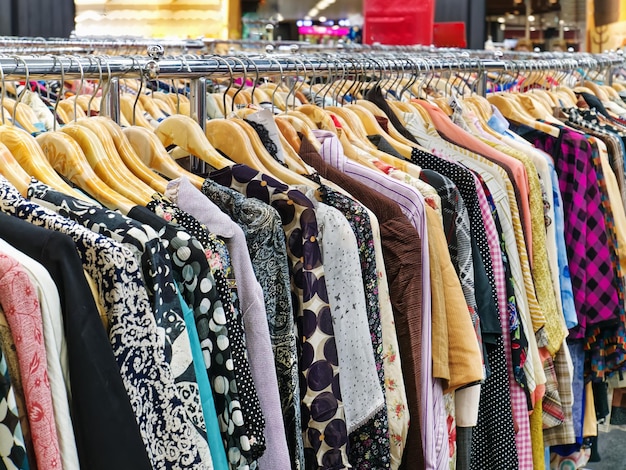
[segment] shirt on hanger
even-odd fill
[[[328,306],[329,301],[324,278],[324,270],[317,239],[318,229],[312,204],[305,196],[272,178],[244,165],[235,165],[212,173],[208,176],[216,182],[272,205],[281,214],[291,266],[293,298],[299,302],[294,305],[303,349],[300,365],[300,382],[306,385],[302,398],[305,459],[326,467],[346,465],[348,461],[347,452],[347,433],[344,410],[339,386],[335,383],[339,376],[333,327]]]
[[[73,240],[67,235],[40,227],[0,212],[0,236],[21,251],[37,260],[48,270],[59,290],[67,343],[72,397],[72,415],[81,467],[105,470],[115,468],[131,470],[152,469],[126,389],[109,340],[101,323],[97,309],[84,275],[83,267]],[[107,441],[117,452],[112,452],[101,444]]]
[[[34,288],[26,272],[14,259],[0,252],[0,303],[10,326],[15,343],[26,402],[29,412],[32,440],[38,468],[60,468],[62,464],[56,427],[50,385],[47,379],[47,368],[46,353],[43,337],[43,328],[41,312]],[[24,338],[33,338],[33,341],[25,341]]]
[[[292,462],[298,468],[304,468],[304,450],[302,436],[302,419],[300,409],[300,391],[298,377],[298,364],[293,307],[291,301],[289,273],[285,235],[278,212],[271,206],[254,198],[247,198],[235,191],[206,179],[201,189],[204,194],[236,222],[244,232],[256,278],[262,287],[276,371],[280,393],[282,413]]]
[[[28,221],[36,221],[48,228],[54,228],[72,236],[87,270],[97,282],[111,320],[110,340],[144,440],[144,444],[155,468],[163,468],[176,462],[185,461],[202,466],[197,446],[192,438],[193,433],[174,384],[172,373],[164,358],[164,351],[159,346],[156,323],[150,310],[147,294],[139,275],[139,268],[131,252],[115,242],[88,230],[41,207],[24,200],[7,181],[2,179],[0,205],[3,212],[12,214]],[[169,442],[175,447],[166,455],[158,451],[162,442]],[[147,392],[158,398],[148,401],[144,400]],[[138,371],[137,364],[142,365]]]
[[[196,443],[204,461],[211,467],[211,456],[208,446],[206,426],[204,421],[195,374],[186,372],[193,361],[188,337],[185,326],[181,307],[176,295],[176,288],[172,274],[171,258],[163,246],[157,234],[151,227],[139,224],[116,212],[94,206],[54,190],[41,182],[33,181],[29,187],[29,195],[32,201],[84,226],[92,231],[106,236],[117,241],[136,253],[142,270],[153,313],[159,332],[166,358],[175,376],[175,381],[185,405],[185,411],[197,430],[195,437]]]
[[[386,417],[383,413],[379,418],[380,426],[375,426],[368,432],[359,433],[357,442],[352,441],[352,446],[359,445],[366,446],[372,435],[383,442],[386,441],[390,444],[391,468],[396,469],[400,465],[409,422],[406,394],[397,339],[389,297],[378,224],[376,216],[368,211],[364,206],[347,195],[340,192],[339,188],[333,189],[328,181],[324,181],[318,191],[323,202],[341,211],[351,225],[357,239],[366,299],[371,340],[374,351],[379,380],[384,389],[387,408]],[[388,423],[389,436],[384,436],[385,422]]]
[[[273,356],[262,288],[255,277],[243,230],[185,178],[169,181],[166,194],[172,201],[225,241],[230,253],[238,289],[251,370],[255,386],[257,390],[266,425],[266,451],[259,461],[260,467],[281,468],[289,468],[289,456],[282,417],[277,379],[274,369],[267,369],[267,358]]]
[[[380,227],[383,251],[395,321],[410,414],[414,417],[407,435],[407,444],[403,456],[403,462],[414,462],[419,466],[423,466],[424,458],[419,420],[421,399],[421,362],[422,347],[411,338],[421,338],[421,291],[422,287],[421,244],[417,243],[419,235],[395,202],[353,179],[325,163],[308,140],[303,137],[300,155],[305,162],[315,168],[321,177],[327,178],[346,190],[377,215]],[[416,243],[406,243],[407,237]]]
[[[69,469],[79,469],[79,460],[69,406],[71,394],[69,378],[69,368],[66,343],[59,294],[56,286],[50,275],[42,265],[18,250],[7,242],[0,239],[0,251],[16,260],[26,272],[36,292],[42,316],[42,329],[47,361],[46,367],[48,379],[50,384],[54,415],[63,467]]]

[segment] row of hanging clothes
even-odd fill
[[[626,182],[623,135],[626,106],[620,94],[621,57],[571,55],[522,61],[400,51],[318,55],[162,56],[157,49],[150,57],[0,56],[0,307],[2,394],[2,456],[7,468],[122,469],[515,469],[582,468],[590,456],[608,378],[619,375],[624,363],[624,254]]]

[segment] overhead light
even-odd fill
[[[532,26],[534,27],[530,27],[530,31],[534,31],[532,32],[536,31],[536,27]]]
[[[311,20],[312,18],[308,15],[304,17],[304,20]]]
[[[307,17],[308,16],[312,18],[317,16],[319,12],[320,11],[316,8],[312,8],[308,13]]]
[[[298,27],[302,27],[304,24],[305,23],[301,20],[299,20],[296,22],[297,26]]]
[[[506,25],[505,23],[501,23],[500,26],[500,30],[505,31],[506,29]]]
[[[506,22],[506,19],[503,17],[498,17],[497,20],[498,23],[502,23],[501,24]]]
[[[327,18],[325,16],[321,16],[318,18],[321,23],[323,23],[327,21]]]
[[[564,23],[564,20],[560,20],[559,23],[559,25],[564,25],[565,21]]]
[[[570,31],[570,27],[566,26],[563,28],[563,31]]]
[[[528,21],[530,22],[534,22],[535,20],[535,16],[533,15],[529,15],[528,17]]]

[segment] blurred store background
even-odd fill
[[[420,44],[478,49],[489,48],[602,52],[623,47],[626,43],[626,6],[619,0],[298,0],[0,0],[0,36],[16,36],[67,37],[71,35],[121,38],[126,37],[271,40],[276,41],[305,41],[311,44],[364,43],[399,44]]]

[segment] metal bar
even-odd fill
[[[103,109],[103,114],[109,117],[118,124],[120,123],[120,92],[119,79],[116,77],[111,77],[106,84],[105,82],[104,88],[108,90],[106,95],[102,97],[104,106]]]
[[[207,114],[206,103],[207,88],[206,79],[207,78],[201,77],[190,81],[190,109],[191,117],[196,120],[204,132],[206,125]],[[191,168],[190,170],[198,168],[200,174],[206,174],[206,163],[193,155],[190,160]]]
[[[217,78],[239,77],[252,71],[267,75],[284,75],[303,74],[302,62],[308,70],[323,75],[334,73],[337,61],[345,58],[345,72],[379,72],[381,62],[386,71],[405,72],[413,70],[414,60],[423,57],[427,60],[433,56],[398,52],[389,57],[375,55],[375,62],[357,54],[335,54],[327,58],[319,55],[310,56],[298,55],[305,61],[298,63],[293,60],[293,55],[273,55],[270,59],[263,56],[258,57],[250,56],[245,62],[227,57],[218,59],[213,57],[185,58],[163,58],[158,61],[158,79],[182,78],[195,79],[209,76]],[[7,79],[22,79],[28,74],[32,79],[61,79],[61,69],[65,79],[96,78],[100,75],[101,64],[86,57],[40,56],[24,56],[19,59],[0,56],[0,65]],[[471,58],[457,57],[453,59],[440,56],[429,62],[428,71],[448,70],[479,71],[503,71],[510,67],[510,61],[479,58]],[[594,58],[594,56],[581,54],[580,56],[569,56],[547,60],[550,70],[571,70],[573,65],[587,69],[606,68],[608,63],[614,66],[624,65],[624,58],[617,56],[600,56],[602,60]],[[148,57],[129,57],[111,56],[103,60],[111,77],[140,78],[148,63],[154,61]]]

